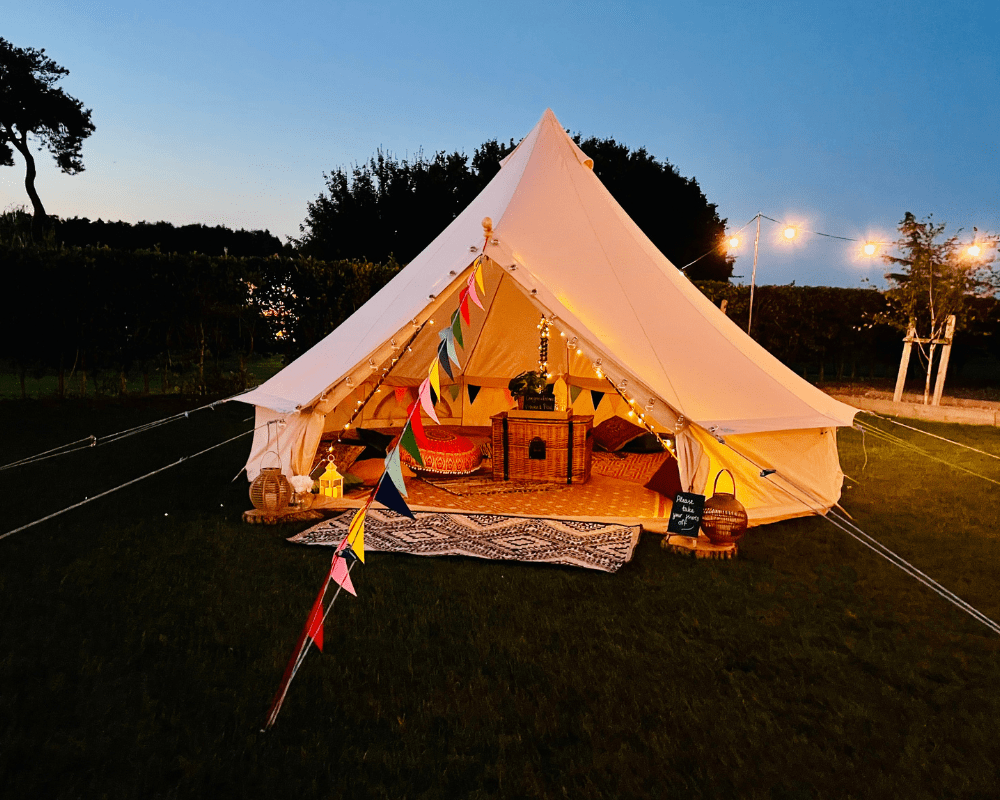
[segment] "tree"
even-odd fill
[[[894,245],[902,256],[883,255],[885,263],[899,266],[901,271],[885,273],[890,285],[887,295],[896,313],[896,322],[902,330],[913,321],[921,338],[938,338],[943,332],[948,315],[962,316],[968,298],[992,293],[994,286],[991,265],[996,255],[997,236],[974,236],[974,243],[980,248],[977,255],[969,254],[967,245],[960,244],[958,233],[942,240],[947,225],[933,223],[930,216],[923,221],[919,221],[908,211],[898,226],[900,237]]]
[[[21,155],[26,164],[25,187],[33,208],[32,235],[39,239],[45,227],[47,215],[35,188],[36,167],[31,144],[38,144],[48,149],[62,172],[72,175],[83,171],[82,142],[94,132],[90,109],[84,109],[82,102],[68,95],[56,84],[70,72],[46,56],[44,49],[20,48],[0,37],[0,166],[14,166],[12,145]]]
[[[900,329],[914,328],[918,339],[935,340],[942,338],[949,315],[954,315],[962,323],[971,299],[992,294],[995,288],[995,277],[990,266],[995,259],[998,237],[991,235],[981,236],[974,230],[973,242],[979,252],[971,252],[968,244],[961,244],[957,233],[943,240],[946,224],[934,224],[930,216],[919,222],[912,213],[907,212],[897,228],[901,236],[894,245],[902,256],[883,255],[884,262],[901,267],[900,271],[886,273],[885,277],[891,285],[885,296],[889,302],[890,318]],[[919,349],[926,371],[925,397],[929,391],[935,346],[933,342],[929,352]]]
[[[512,140],[506,145],[490,139],[475,150],[471,160],[465,154],[440,152],[427,160],[420,152],[411,163],[380,151],[366,163],[354,167],[350,174],[341,168],[325,176],[327,190],[308,206],[307,218],[300,227],[303,236],[296,242],[304,254],[321,259],[367,259],[383,262],[391,255],[406,264],[466,207],[500,170],[499,161],[516,147]],[[687,271],[692,279],[729,280],[734,261],[719,251],[726,222],[718,216],[716,205],[708,202],[694,178],[683,178],[671,163],[658,161],[643,148],[633,151],[613,139],[581,138],[573,138],[594,161],[595,172],[623,208],[666,256],[681,267],[708,253]]]

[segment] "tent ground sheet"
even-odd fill
[[[365,519],[365,549],[369,551],[404,552],[419,555],[444,555],[558,564],[614,572],[631,559],[641,531],[640,525],[610,524],[580,520],[560,520],[517,517],[495,514],[472,514],[415,512],[415,520],[384,509],[370,508]],[[294,543],[335,546],[341,542],[348,531],[354,512],[346,511],[288,539]]]

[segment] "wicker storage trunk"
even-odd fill
[[[510,417],[504,412],[492,417],[493,480],[521,480],[545,482],[583,483],[590,479],[593,440],[591,435],[593,416],[576,416],[559,419],[526,419]]]

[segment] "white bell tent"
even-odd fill
[[[571,402],[576,414],[595,414],[595,424],[613,415],[641,414],[654,431],[675,437],[682,487],[711,495],[713,479],[722,467],[731,470],[752,525],[826,511],[839,500],[843,478],[836,447],[836,427],[851,425],[857,410],[829,397],[787,368],[744,333],[654,247],[592,172],[593,163],[570,138],[548,109],[479,196],[405,268],[337,329],[265,383],[237,399],[256,406],[257,429],[247,465],[248,478],[254,479],[268,450],[276,450],[287,475],[309,473],[322,434],[357,427],[402,427],[412,392],[400,403],[394,388],[418,386],[437,354],[439,329],[447,325],[478,256],[484,254],[482,310],[473,305],[453,379],[441,373],[442,394],[436,409],[442,426],[488,426],[492,415],[511,408],[506,386],[512,376],[538,366],[538,323],[543,314],[553,322],[548,361],[557,399]],[[484,240],[483,219],[489,217],[494,225]],[[591,391],[605,394],[595,411]]]

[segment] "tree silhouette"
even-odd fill
[[[391,255],[404,264],[413,258],[464,209],[500,170],[499,161],[514,149],[515,141],[504,144],[491,139],[476,149],[471,159],[464,154],[439,152],[428,160],[420,153],[411,161],[398,159],[381,151],[367,162],[354,167],[349,173],[342,168],[324,176],[327,190],[308,205],[307,218],[300,227],[303,236],[296,242],[304,254],[326,260],[360,258],[385,262]],[[679,268],[708,253],[687,271],[692,279],[727,281],[731,277],[733,261],[719,250],[726,222],[718,216],[716,205],[708,202],[695,179],[682,177],[671,163],[658,161],[643,148],[634,151],[612,139],[574,138],[594,161],[594,171],[625,210],[654,243]]]
[[[26,164],[25,187],[33,207],[32,234],[38,239],[44,230],[47,214],[34,186],[37,172],[31,144],[39,144],[49,150],[62,172],[71,175],[83,171],[81,144],[94,130],[90,110],[83,108],[82,102],[68,95],[55,84],[70,72],[46,56],[44,49],[20,48],[0,37],[0,166],[14,166],[12,145],[21,155]]]

